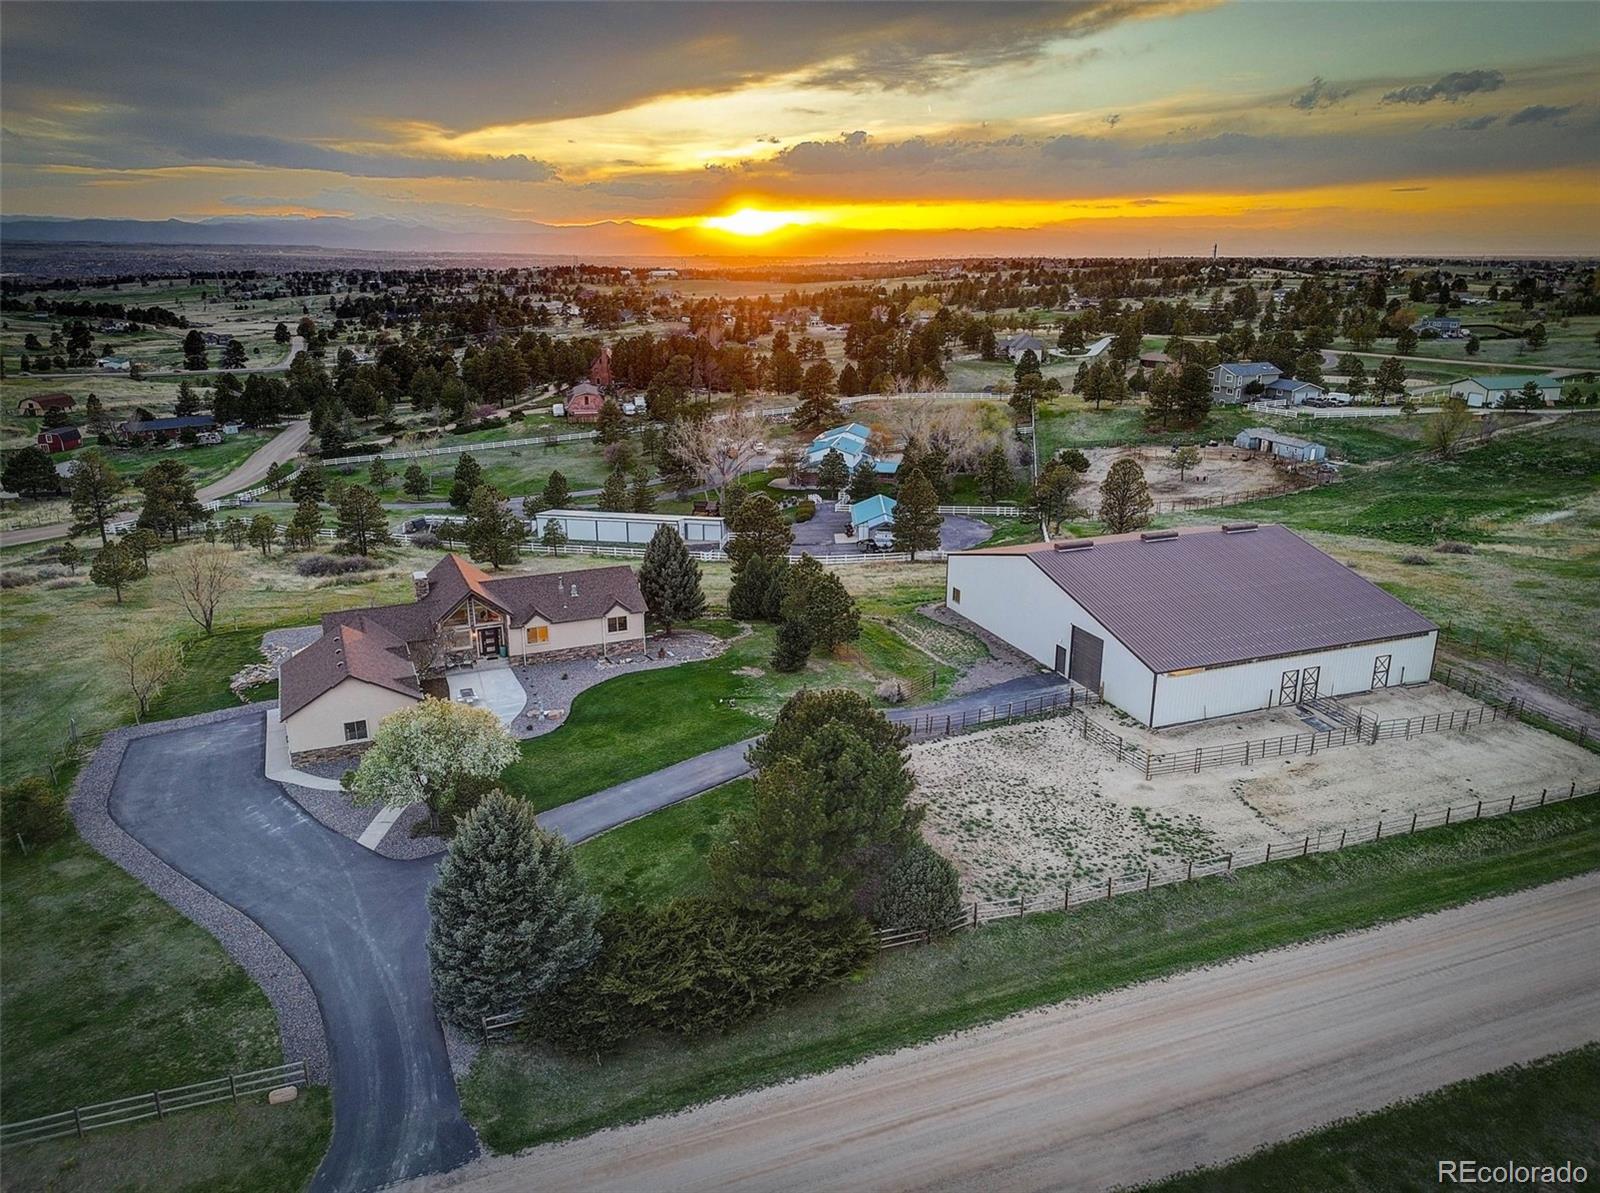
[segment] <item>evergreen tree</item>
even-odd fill
[[[242,549],[247,533],[247,525],[244,520],[236,516],[231,515],[224,519],[220,528],[223,538],[236,550]]]
[[[143,503],[137,524],[159,535],[169,533],[175,543],[181,531],[197,522],[208,520],[212,515],[197,498],[194,485],[186,465],[174,460],[162,460],[146,469],[136,482],[143,493]]]
[[[551,473],[542,491],[544,509],[568,509],[571,498],[569,486],[563,474],[558,470]]]
[[[350,485],[338,505],[337,528],[341,538],[352,552],[365,556],[375,548],[389,545],[392,541],[388,530],[385,512],[377,495],[363,485]]]
[[[203,334],[197,330],[191,329],[183,339],[182,350],[184,356],[185,368],[191,371],[205,371],[208,367],[206,344]]]
[[[937,550],[940,545],[940,530],[942,518],[937,511],[938,496],[933,487],[920,471],[913,471],[902,483],[891,523],[894,549],[900,552],[908,552],[914,561],[917,551]]]
[[[1100,519],[1107,533],[1114,534],[1130,532],[1150,524],[1153,508],[1153,504],[1142,469],[1136,460],[1124,457],[1113,463],[1101,488]]]
[[[83,552],[70,539],[60,547],[57,556],[58,562],[67,567],[72,575],[76,575],[76,567],[83,562]]]
[[[1187,426],[1198,426],[1204,422],[1209,413],[1211,405],[1211,384],[1208,371],[1200,364],[1191,362],[1184,365],[1180,371],[1176,387],[1176,402],[1178,418]]]
[[[121,605],[123,598],[123,588],[146,575],[146,567],[138,554],[119,542],[113,541],[104,546],[95,556],[88,575],[95,585],[113,589],[116,603]]]
[[[1010,461],[1003,446],[996,444],[984,457],[978,478],[980,490],[992,505],[1010,494],[1016,483]]]
[[[403,491],[407,497],[415,501],[425,500],[428,496],[431,488],[429,479],[420,465],[412,462],[405,471],[403,481]]]
[[[321,507],[317,502],[309,499],[299,503],[286,531],[286,544],[289,548],[303,550],[311,548],[316,542],[324,523]]]
[[[600,901],[590,894],[567,845],[560,836],[539,828],[531,804],[494,791],[462,819],[427,897],[430,919],[427,944],[435,1003],[442,1017],[468,1030],[481,1031],[483,1016],[518,1009],[588,966],[601,948],[596,926]]]
[[[771,666],[778,672],[791,673],[803,670],[809,658],[813,643],[808,624],[801,615],[786,617],[780,624],[777,633],[774,651],[771,657]]]
[[[785,621],[800,620],[805,624],[811,649],[830,653],[843,642],[856,640],[860,634],[860,617],[855,604],[838,575],[826,569],[811,554],[803,554],[799,561],[789,566],[784,582],[784,598],[779,612]]]
[[[567,535],[558,519],[550,519],[546,523],[540,537],[540,544],[551,554],[559,553],[560,548],[564,547],[568,541]]]
[[[1051,533],[1057,533],[1063,520],[1079,512],[1075,497],[1083,478],[1082,474],[1059,462],[1052,462],[1046,468],[1034,485],[1030,495],[1030,507],[1045,524]]]
[[[811,432],[836,424],[844,417],[834,392],[835,378],[833,367],[824,360],[818,361],[807,368],[800,382],[800,400],[792,416],[793,424],[802,431]]]
[[[636,513],[650,513],[655,507],[655,497],[650,487],[649,470],[642,465],[635,470],[629,492],[629,508]]]
[[[472,560],[479,562],[488,562],[496,570],[516,560],[521,546],[527,539],[528,533],[525,523],[505,505],[504,496],[490,485],[482,484],[476,489],[468,506],[464,535]]]
[[[201,407],[200,400],[192,384],[188,378],[181,378],[174,404],[174,415],[178,417],[192,416],[198,413]]]
[[[607,397],[603,402],[598,415],[596,426],[598,442],[603,445],[619,442],[624,438],[626,431],[624,416],[620,405],[613,398]]]
[[[669,634],[674,624],[695,619],[704,614],[705,600],[701,587],[700,568],[677,531],[672,526],[662,525],[655,533],[646,549],[639,572],[639,583],[651,615]]]
[[[621,468],[614,468],[608,476],[599,495],[597,503],[599,510],[624,512],[629,510],[630,504],[627,476]]]
[[[374,490],[380,491],[385,488],[390,478],[391,473],[387,461],[380,455],[372,460],[369,466],[369,483]]]
[[[224,348],[220,363],[220,367],[224,369],[243,369],[247,363],[247,355],[243,343],[235,338],[230,338]]]
[[[0,486],[27,498],[36,498],[59,491],[60,479],[47,453],[36,446],[28,446],[7,455],[0,473]]]
[[[270,465],[264,478],[264,483],[275,492],[281,500],[283,493],[283,488],[294,474],[294,468],[286,462],[279,461]]]
[[[873,464],[863,457],[851,475],[847,495],[852,503],[864,501],[877,494],[877,478]]]
[[[92,448],[79,455],[69,480],[70,507],[73,518],[71,533],[80,534],[92,529],[98,530],[103,546],[107,541],[106,522],[124,508],[119,499],[125,487],[123,478],[98,449]]]
[[[289,497],[298,504],[308,500],[319,502],[323,500],[326,492],[326,475],[320,464],[308,463],[295,476],[289,487]]]
[[[752,555],[734,569],[728,600],[729,613],[733,618],[747,621],[764,620],[766,616],[768,591],[771,581],[771,565],[769,560],[760,555]]]
[[[449,501],[453,508],[464,511],[470,502],[473,494],[483,482],[482,468],[471,454],[462,454],[455,468]]]
[[[1169,368],[1157,373],[1150,384],[1147,402],[1147,418],[1165,430],[1175,424],[1181,417],[1181,405],[1179,397],[1177,379],[1173,369]]]
[[[727,553],[733,562],[735,571],[753,555],[760,555],[770,560],[782,557],[793,543],[793,532],[783,519],[771,499],[764,494],[758,493],[744,498],[728,523],[733,533],[727,547]]]
[[[836,448],[830,448],[819,463],[817,474],[818,485],[831,496],[837,497],[838,493],[850,479],[850,473],[842,453]]]

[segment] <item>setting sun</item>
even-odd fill
[[[800,211],[772,211],[746,207],[727,215],[706,217],[701,221],[704,227],[745,237],[763,236],[784,228],[806,225],[815,222],[817,217],[811,213]]]

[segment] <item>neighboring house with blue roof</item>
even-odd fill
[[[893,521],[896,501],[892,498],[882,495],[878,495],[850,505],[851,534],[859,539],[867,538],[876,528],[889,526]]]
[[[1537,385],[1546,405],[1555,404],[1561,396],[1560,381],[1554,377],[1526,374],[1507,375],[1482,375],[1464,378],[1451,383],[1451,394],[1464,400],[1469,407],[1491,407],[1503,405],[1507,396],[1520,391],[1531,380]]]
[[[805,457],[805,470],[814,474],[829,450],[838,450],[852,474],[863,460],[869,461],[878,475],[892,477],[898,467],[898,459],[879,460],[869,451],[870,428],[859,422],[832,428],[817,435],[807,449]]]
[[[1282,370],[1267,362],[1232,362],[1221,364],[1209,372],[1212,388],[1212,399],[1214,403],[1245,402],[1251,396],[1245,392],[1253,383],[1263,388],[1283,376]]]

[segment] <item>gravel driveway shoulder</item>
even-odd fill
[[[254,704],[174,720],[117,729],[107,734],[76,780],[69,807],[80,836],[95,849],[134,877],[183,915],[213,935],[265,993],[277,1016],[285,1060],[305,1059],[312,1081],[328,1081],[328,1047],[318,1003],[304,974],[271,937],[244,915],[165,863],[126,832],[112,819],[107,806],[128,743],[175,730],[263,715],[264,705]]]

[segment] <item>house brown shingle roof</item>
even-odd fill
[[[341,625],[284,661],[280,669],[280,718],[288,718],[349,677],[420,699],[422,694],[405,643],[379,623],[362,621]]]
[[[597,619],[618,606],[635,613],[645,613],[646,605],[636,575],[630,566],[620,565],[593,569],[580,569],[564,574],[553,573],[504,577],[489,580],[489,587],[505,605],[515,625],[523,625],[535,614],[552,623]]]
[[[1282,526],[1264,525],[1230,534],[1220,527],[1184,529],[1157,542],[1135,534],[1098,537],[1088,549],[1056,550],[1053,543],[967,554],[1023,554],[1155,672],[1249,661],[1426,633],[1438,628],[1431,621]]]

